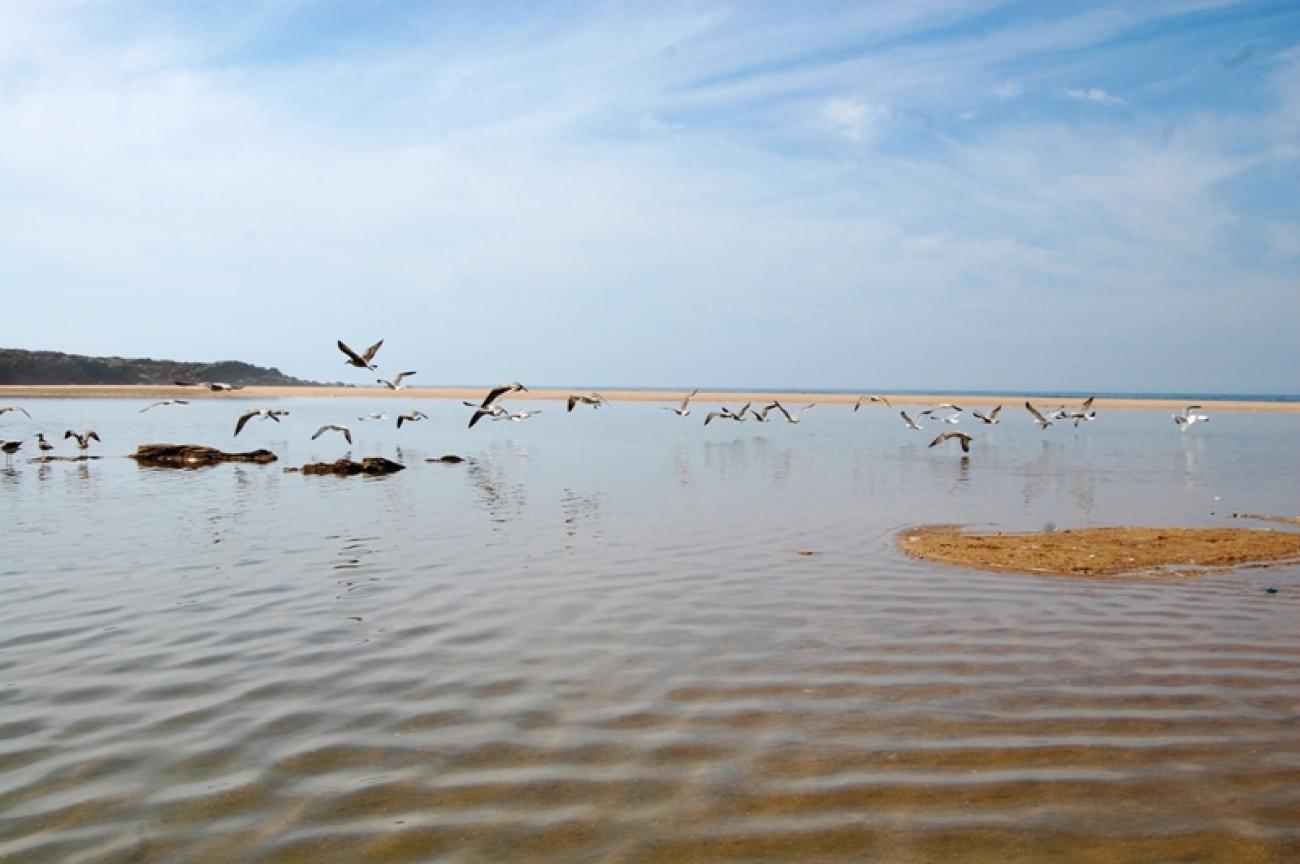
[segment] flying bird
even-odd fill
[[[986,415],[976,410],[972,411],[973,416],[985,423],[990,425],[999,423],[998,416],[1003,406],[999,404]]]
[[[687,416],[690,412],[688,407],[691,400],[698,392],[698,389],[692,391],[683,398],[679,407],[663,406],[664,410],[671,410],[678,416]]]
[[[938,435],[928,446],[933,447],[947,440],[955,438],[959,440],[963,453],[969,453],[972,437],[967,433],[955,431],[949,431]]]
[[[801,418],[806,411],[815,407],[815,403],[806,405],[800,409],[793,415],[778,401],[773,404],[784,415],[788,422],[793,423],[799,423]]]
[[[185,405],[189,404],[187,400],[177,399],[167,399],[152,403],[144,408],[140,409],[139,413],[143,413],[155,407],[174,405]]]
[[[427,419],[427,415],[417,409],[407,414],[399,415],[396,421],[396,426],[399,430],[404,422],[416,422]]]
[[[1041,429],[1045,429],[1052,425],[1052,421],[1042,415],[1029,401],[1025,401],[1025,406],[1035,421],[1039,424]]]
[[[315,440],[326,431],[337,431],[341,433],[349,445],[353,444],[349,427],[333,424],[327,424],[319,426],[312,436],[312,440]]]
[[[1185,408],[1181,414],[1176,414],[1172,415],[1173,419],[1180,429],[1185,430],[1190,426],[1198,422],[1207,422],[1211,419],[1206,415],[1194,413],[1196,411],[1201,410],[1202,406],[1196,405],[1190,405]]]
[[[956,424],[960,422],[960,412],[955,412],[943,418],[943,422],[949,424]]]
[[[264,420],[270,420],[279,423],[279,417],[288,415],[288,411],[276,409],[254,409],[244,413],[238,418],[234,432],[234,436],[237,436],[248,422],[254,418],[260,418]]]
[[[598,408],[602,405],[607,403],[605,399],[599,394],[593,391],[590,395],[584,395],[572,394],[568,397],[567,404],[567,409],[570,413],[577,404],[591,405],[594,408]]]
[[[882,402],[888,408],[892,407],[886,397],[878,395],[863,395],[858,398],[854,407],[854,411],[857,412],[864,402]]]
[[[415,371],[405,371],[397,374],[391,381],[381,378],[376,381],[385,385],[389,390],[398,390],[403,389],[402,383],[403,379],[419,373]]]
[[[494,402],[506,393],[522,391],[527,393],[529,389],[517,381],[510,381],[492,388],[478,406],[474,406],[471,402],[464,402],[469,407],[476,407],[476,410],[469,420],[468,428],[472,428],[483,416],[497,416],[506,411],[500,406],[493,406]]]
[[[743,416],[732,411],[727,406],[722,406],[719,410],[710,412],[707,414],[703,425],[707,426],[712,420],[718,418],[743,421]]]
[[[25,408],[17,405],[9,405],[5,406],[0,406],[0,415],[13,411],[17,411],[22,413],[31,419],[31,416]]]
[[[516,422],[520,422],[543,412],[540,410],[523,410],[492,417],[494,421],[504,420]]]
[[[777,403],[773,402],[765,406],[761,409],[757,409],[751,412],[751,414],[757,422],[763,423],[770,422],[769,415],[770,411],[777,407]]]
[[[372,371],[378,367],[372,362],[375,355],[383,343],[382,339],[359,354],[340,340],[337,341],[338,348],[347,356],[345,363],[354,367],[367,369]]]
[[[494,403],[479,405],[466,401],[462,403],[468,407],[476,408],[469,421],[468,428],[472,428],[482,417],[487,416],[496,417],[508,413],[504,406],[498,403]]]
[[[922,428],[904,411],[900,410],[900,415],[909,430],[918,431],[922,431]]]
[[[71,438],[75,439],[78,447],[84,451],[88,449],[90,440],[101,442],[101,440],[95,431],[89,429],[80,434],[66,429],[64,439]]]
[[[387,415],[381,412],[372,412],[367,415],[359,416],[357,421],[375,420],[380,421],[388,419]]]

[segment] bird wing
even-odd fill
[[[344,436],[346,441],[350,446],[352,443],[352,439],[349,428],[343,427],[334,427],[340,431],[341,431]]]
[[[806,411],[816,407],[815,403],[813,404],[809,404],[800,409],[796,416],[796,419],[801,418]]]
[[[714,418],[721,416],[725,416],[720,412],[714,411],[707,414],[704,423],[706,427]]]
[[[853,411],[857,412],[859,410],[864,401],[865,401],[869,398],[866,396],[861,396],[856,400]]]
[[[920,428],[913,419],[904,411],[900,411],[900,415],[909,429],[918,430],[919,432]]]
[[[1050,422],[1028,401],[1024,403],[1026,408],[1031,414],[1035,420],[1042,424],[1046,424]]]
[[[1000,404],[990,412],[988,416],[990,420],[996,419],[999,413],[1002,409],[1002,405]]]
[[[567,409],[570,413],[573,410],[579,398],[575,395],[569,395],[567,402]]]
[[[407,415],[398,415],[396,422],[396,428],[400,429],[404,421],[408,419]]]
[[[789,413],[786,409],[779,401],[775,401],[774,404],[777,409],[783,414],[788,421],[792,421],[791,415]]]
[[[955,437],[956,433],[950,432],[945,432],[938,435],[928,446],[933,447],[947,440],[952,437]]]
[[[102,442],[97,433],[93,430],[88,430],[83,434],[86,440],[92,439],[96,441]]]
[[[680,406],[681,410],[685,410],[687,407],[691,399],[698,393],[698,389],[692,391],[683,398]]]
[[[149,410],[150,408],[155,407],[163,403],[159,402],[154,402],[156,403],[152,403],[144,408],[140,409],[139,413],[143,413]]]
[[[989,423],[991,422],[990,418],[986,416],[977,410],[972,410],[973,416],[985,423]]]
[[[1090,409],[1093,403],[1095,397],[1089,396],[1082,404],[1082,408],[1084,412]]]
[[[368,365],[383,344],[383,339],[370,346],[363,352],[362,358]]]
[[[468,428],[473,428],[474,425],[479,422],[483,416],[485,416],[491,412],[481,405],[475,411],[471,417],[468,424]]]
[[[877,396],[872,399],[877,399],[885,404],[887,408],[892,408],[891,404],[887,398],[883,396]]]
[[[404,371],[397,374],[393,380],[393,385],[400,385],[403,379],[419,373],[416,371]]]
[[[234,432],[234,436],[236,436],[240,433],[242,429],[251,418],[258,415],[260,411],[254,410],[245,413],[239,417]],[[319,429],[317,433],[319,435]]]
[[[510,385],[501,385],[489,391],[478,407],[485,408],[494,401],[511,389]]]
[[[338,348],[348,357],[350,362],[354,365],[364,366],[368,365],[366,360],[359,355],[343,342],[338,339],[337,344]]]

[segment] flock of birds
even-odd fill
[[[472,428],[485,417],[498,421],[521,422],[539,414],[541,410],[510,410],[500,401],[510,394],[529,391],[521,382],[511,381],[493,388],[479,402],[463,401],[463,405],[472,409],[467,426]],[[798,424],[806,412],[816,407],[815,403],[805,405],[792,412],[777,399],[759,408],[747,403],[737,410],[722,406],[707,413],[704,420],[705,427],[715,420],[771,422],[774,410],[789,423]],[[1045,413],[1028,401],[1023,404],[1034,422],[1044,430],[1059,422],[1073,421],[1074,426],[1096,420],[1090,396],[1074,409],[1062,405]],[[915,419],[902,409],[899,413],[906,429],[923,432],[921,421],[936,419],[947,425],[959,424],[965,409],[953,403],[942,403],[918,412]],[[373,360],[383,344],[382,339],[358,353],[340,340],[336,343],[347,365],[373,372],[378,368]],[[278,422],[290,412],[280,409],[254,408],[237,417],[233,433],[236,437],[253,420]],[[1202,405],[1190,405],[1172,417],[1181,430],[1211,418],[1201,413]],[[948,441],[958,441],[963,453],[969,453],[973,437],[966,432],[950,430],[939,433],[927,446],[934,447]],[[567,400],[567,410],[571,412],[580,405],[598,408],[608,403],[600,393],[592,392],[587,394],[571,394]],[[73,439],[83,455],[92,441],[101,442],[98,434],[91,428],[78,433],[69,428],[62,437]],[[242,385],[176,380],[175,385],[207,389],[213,392],[230,392],[242,389]],[[333,423],[320,425],[310,437],[315,440],[327,432],[338,432],[351,446],[353,434],[348,426]],[[402,371],[391,379],[377,378],[377,382],[394,391],[404,389],[404,380],[416,375],[417,371]],[[998,424],[1003,406],[999,405],[986,413],[972,409],[971,416],[984,425]],[[685,395],[678,406],[663,406],[680,417],[688,416],[698,389]],[[888,397],[881,395],[863,395],[856,400],[853,410],[858,411],[864,404],[879,403],[892,410]],[[397,415],[395,427],[428,419],[420,410]],[[160,407],[189,404],[187,399],[172,398],[154,402],[141,409],[141,413]],[[23,441],[0,440],[0,451],[10,458],[23,446]],[[42,433],[36,433],[37,446],[44,456],[56,448]],[[0,416],[12,411],[21,412],[30,419],[30,415],[21,405],[0,406]],[[377,412],[358,417],[359,421],[385,421],[388,415]]]

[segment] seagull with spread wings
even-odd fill
[[[238,418],[234,432],[234,436],[237,436],[251,419],[258,418],[265,420],[271,420],[278,423],[281,416],[287,416],[289,412],[285,410],[273,409],[254,409],[244,413]]]
[[[879,395],[862,395],[857,400],[854,407],[856,413],[865,402],[881,402],[888,408],[892,407],[889,401],[886,397]]]
[[[383,343],[382,338],[360,354],[354,351],[341,340],[337,340],[337,347],[348,357],[345,361],[348,365],[373,371],[378,367],[372,362],[375,355]]]
[[[1052,421],[1046,417],[1028,401],[1024,403],[1026,408],[1032,416],[1035,422],[1039,424],[1040,428],[1044,430],[1052,425]]]
[[[679,407],[665,406],[661,406],[665,410],[671,410],[678,416],[687,416],[690,412],[688,407],[691,400],[699,391],[697,389],[692,391],[683,398]]]
[[[934,447],[943,442],[952,439],[958,439],[963,453],[969,453],[972,436],[964,432],[952,431],[942,433],[933,440],[928,446]]]
[[[972,415],[987,425],[998,424],[998,415],[1002,409],[1002,405],[998,405],[986,415],[977,410],[972,410]]]
[[[350,429],[345,426],[334,424],[326,424],[319,426],[312,436],[312,440],[316,440],[320,436],[327,431],[336,431],[341,433],[349,445],[353,444]]]
[[[385,385],[389,390],[398,390],[403,389],[402,381],[406,378],[419,373],[415,371],[404,371],[397,374],[391,381],[381,378],[376,381]]]

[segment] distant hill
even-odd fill
[[[265,368],[238,361],[203,362],[184,362],[143,358],[93,357],[48,351],[31,351],[22,349],[0,348],[0,385],[163,385],[178,380],[201,381],[218,381],[238,385],[284,386],[311,385],[315,383],[286,375],[276,368]]]

